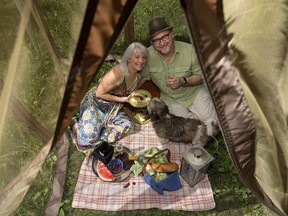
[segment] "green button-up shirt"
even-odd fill
[[[204,85],[199,85],[192,87],[180,87],[176,89],[170,88],[167,84],[167,78],[172,75],[175,75],[181,77],[187,77],[193,74],[201,74],[200,66],[199,65],[196,54],[192,45],[184,42],[175,41],[175,53],[168,64],[162,57],[161,54],[156,51],[153,46],[148,47],[149,53],[147,60],[147,63],[141,74],[143,80],[152,80],[154,84],[156,84],[160,90],[160,98],[170,107],[175,101],[185,107],[187,107],[191,105],[200,89]]]

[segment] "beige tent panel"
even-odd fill
[[[288,132],[287,125],[288,119],[287,84],[288,79],[287,66],[287,9],[288,5],[279,0],[267,1],[269,0],[242,2],[244,1],[188,0],[180,0],[185,13],[193,42],[196,48],[203,71],[205,82],[209,90],[219,117],[221,129],[226,143],[227,149],[243,182],[248,186],[259,200],[280,215],[288,215],[287,186],[287,159],[288,155],[287,140]],[[88,88],[89,83],[98,71],[128,19],[137,1],[127,0],[90,0],[88,4],[86,14],[70,71],[60,109],[53,141],[48,143],[31,165],[18,176],[0,195],[0,205],[1,213],[9,214],[13,212],[27,191],[32,181],[49,151],[62,137],[77,107]],[[262,21],[264,12],[270,18],[268,23]],[[19,193],[14,194],[15,188],[23,188]]]
[[[245,184],[251,189],[258,199],[280,215],[288,214],[287,168],[288,148],[287,142],[288,138],[287,117],[287,85],[284,84],[288,79],[287,66],[287,5],[281,1],[251,1],[247,2],[237,1],[217,1],[216,11],[209,5],[212,1],[196,1],[182,1],[187,15],[189,25],[204,71],[204,76],[217,110],[223,135],[227,144],[227,148],[232,158],[239,175]],[[263,19],[264,12],[267,19]],[[227,32],[231,41],[228,41]],[[223,14],[223,8],[225,12],[225,18]]]

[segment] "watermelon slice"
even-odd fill
[[[104,181],[114,181],[116,178],[114,174],[108,169],[107,165],[102,162],[103,161],[98,161],[97,166],[97,173],[99,177],[100,178]]]

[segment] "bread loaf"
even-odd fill
[[[158,173],[166,172],[166,173],[178,171],[179,167],[178,164],[174,163],[169,162],[171,163],[152,163],[151,165],[155,172],[160,172]]]
[[[128,158],[129,160],[133,161],[137,160],[137,156],[135,156],[129,155]]]

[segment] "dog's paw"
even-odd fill
[[[209,121],[204,122],[207,127],[207,134],[208,136],[212,136],[216,135],[219,131],[219,127],[218,122],[214,119],[212,118],[208,120]]]
[[[207,142],[202,142],[201,140],[197,140],[199,141],[195,143],[194,141],[192,144],[193,146],[198,147],[196,146],[204,147],[206,143]]]
[[[160,138],[159,139],[160,143],[164,145],[164,144],[168,144],[169,142],[169,140],[168,139]]]

